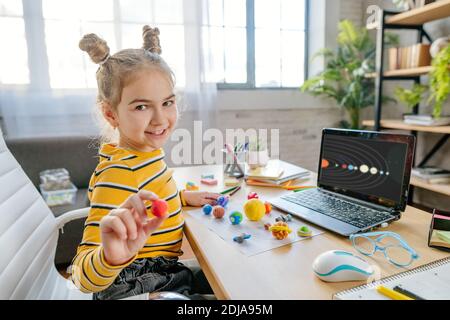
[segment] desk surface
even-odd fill
[[[185,214],[186,223],[185,234],[217,297],[223,299],[331,299],[333,293],[359,285],[365,282],[327,283],[320,280],[314,275],[311,267],[314,260],[319,254],[328,250],[339,249],[357,253],[348,239],[325,230],[324,234],[252,256],[247,257],[224,241],[216,234],[205,227],[199,222]],[[408,268],[413,268],[448,256],[448,253],[427,247],[428,232],[431,218],[431,214],[412,207],[407,207],[400,220],[393,223],[387,228],[383,229],[399,233],[419,254],[420,258]],[[224,189],[223,182],[222,166],[199,166],[176,168],[174,174],[175,179],[181,190],[187,181],[193,181],[200,185],[200,177],[202,173],[214,173],[219,181],[218,186],[210,187],[202,184],[201,190],[218,192]],[[233,201],[245,202],[247,193],[251,191],[257,192],[263,200],[291,192],[274,188],[247,186],[244,182],[242,188],[233,197]],[[389,264],[381,252],[377,252],[374,257],[363,257],[371,264],[379,266],[382,278],[405,270]],[[304,185],[315,185],[315,179],[305,180]],[[193,208],[185,208],[185,212]]]

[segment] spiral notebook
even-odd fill
[[[377,292],[376,287],[382,285],[391,289],[396,286],[400,286],[405,289],[416,294],[421,297],[428,300],[446,300],[450,299],[450,257],[448,257],[428,264],[390,276],[369,284],[363,285],[334,294],[332,299],[343,300],[386,300],[390,299]]]

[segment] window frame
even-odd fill
[[[298,89],[298,87],[289,87],[285,86],[275,87],[256,87],[255,46],[255,5],[254,0],[246,0],[246,19],[247,25],[246,29],[247,41],[247,83],[217,83],[217,89],[220,90],[287,90]],[[305,0],[305,9],[304,11],[305,15],[304,19],[305,23],[304,52],[304,80],[306,81],[308,77],[309,59],[309,24],[310,0]]]

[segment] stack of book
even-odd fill
[[[425,115],[404,115],[404,122],[408,124],[420,125],[429,126],[439,126],[446,125],[450,124],[450,117],[446,116],[441,116],[440,118],[436,118],[431,115]]]
[[[431,64],[430,46],[431,45],[419,43],[411,46],[398,48],[389,48],[389,70],[407,69],[428,66]]]
[[[417,178],[427,183],[434,184],[449,184],[450,182],[450,171],[440,168],[429,166],[430,167],[413,168],[412,171],[412,175]]]
[[[295,180],[309,177],[310,173],[307,169],[302,168],[279,160],[269,160],[268,164],[264,167],[254,169],[250,169],[248,165],[245,166],[245,180],[248,185],[262,186],[275,187],[279,187],[288,186]]]

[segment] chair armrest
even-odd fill
[[[56,218],[57,226],[58,229],[62,229],[66,223],[67,223],[74,220],[87,217],[90,209],[90,207],[87,207],[70,211],[69,211],[61,215]]]

